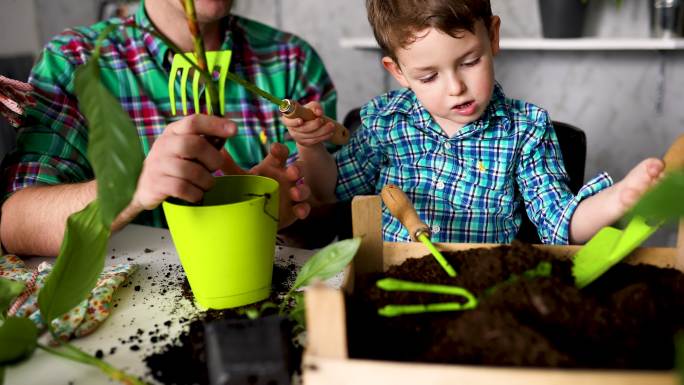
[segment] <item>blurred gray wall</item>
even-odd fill
[[[503,51],[497,58],[496,73],[508,96],[533,102],[547,109],[553,118],[573,124],[585,130],[588,140],[587,179],[605,170],[618,180],[641,159],[648,156],[661,156],[670,142],[684,130],[684,51]],[[312,44],[323,59],[337,87],[339,95],[338,112],[340,121],[348,111],[396,85],[383,74],[377,51],[342,48],[338,41],[344,37],[372,36],[366,18],[363,0],[236,0],[235,12],[297,34]],[[0,56],[22,52],[34,52],[54,34],[68,26],[93,23],[100,3],[96,0],[0,0],[1,13],[0,20]],[[590,36],[613,37],[647,37],[649,33],[649,0],[625,0],[619,9],[613,0],[591,0],[585,33]],[[502,37],[540,37],[538,0],[492,0],[493,9],[502,19]],[[659,238],[661,242],[673,243],[672,231]]]

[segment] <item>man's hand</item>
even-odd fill
[[[145,160],[133,200],[133,205],[142,209],[153,209],[170,196],[190,202],[197,202],[201,200],[205,192],[215,184],[212,173],[223,165],[224,159],[220,151],[213,147],[203,136],[213,136],[221,138],[226,138],[236,134],[236,125],[232,121],[222,118],[208,115],[196,114],[182,119],[167,126],[163,133],[157,138]]]
[[[271,146],[269,153],[265,159],[249,171],[248,173],[268,177],[276,180],[279,184],[280,191],[279,214],[279,228],[287,227],[297,219],[303,219],[308,216],[310,209],[310,205],[307,201],[311,193],[309,187],[300,181],[301,177],[301,173],[297,165],[285,166],[289,152],[287,147],[279,143],[276,143]],[[223,163],[220,169],[227,175],[243,174],[246,172],[239,168],[225,151],[223,151]]]

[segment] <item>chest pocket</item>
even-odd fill
[[[515,200],[514,187],[513,164],[509,162],[487,159],[476,159],[468,158],[463,161],[463,171],[456,183],[455,193],[457,205],[466,206],[471,208],[476,207],[490,211],[497,211],[501,209],[500,205],[509,205]]]

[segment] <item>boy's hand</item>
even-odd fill
[[[635,167],[620,181],[615,185],[619,192],[619,206],[620,214],[624,215],[645,193],[649,189],[664,177],[664,171],[665,165],[662,160],[655,158],[648,158],[640,163]]]
[[[312,110],[317,118],[309,121],[305,121],[301,118],[291,119],[281,115],[281,118],[291,135],[298,145],[308,147],[313,146],[330,139],[333,135],[335,130],[335,125],[331,122],[324,123],[324,120],[320,117],[324,116],[322,108],[318,102],[311,102],[303,106]]]

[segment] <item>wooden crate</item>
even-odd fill
[[[495,384],[518,385],[614,385],[676,385],[679,377],[673,372],[663,371],[573,370],[531,368],[516,368],[400,362],[356,359],[349,358],[347,351],[345,310],[343,291],[352,292],[355,274],[387,270],[388,266],[401,263],[408,258],[425,256],[427,252],[422,243],[386,243],[382,241],[381,228],[381,202],[378,196],[356,197],[352,203],[354,236],[362,236],[363,240],[342,289],[335,289],[318,285],[306,291],[306,299],[308,342],[303,361],[303,379],[305,385],[378,384],[408,385],[429,384],[490,385]],[[663,267],[675,267],[683,271],[682,264],[677,262],[684,260],[684,221],[679,227],[678,248],[639,248],[625,260],[630,263],[647,263]],[[568,257],[574,254],[579,246],[537,246],[560,257]],[[491,247],[497,245],[487,244],[436,244],[440,250],[460,250],[478,247]]]

